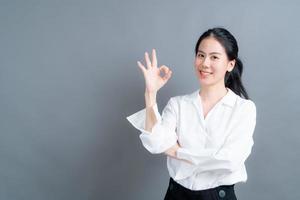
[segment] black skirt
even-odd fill
[[[195,191],[184,187],[176,182],[171,178],[170,179],[169,184],[164,200],[237,200],[234,189],[234,184],[232,185],[222,185],[217,187],[204,190],[199,190]]]

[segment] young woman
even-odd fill
[[[246,182],[247,176],[245,162],[251,152],[253,144],[253,135],[256,123],[256,105],[249,98],[241,79],[243,68],[242,62],[238,57],[238,47],[236,39],[229,31],[223,28],[212,28],[203,33],[198,40],[195,47],[195,59],[194,64],[196,76],[199,81],[200,88],[192,93],[180,96],[171,97],[160,116],[156,102],[156,95],[159,89],[170,79],[172,72],[166,65],[158,67],[156,53],[153,48],[151,61],[147,52],[145,54],[146,68],[141,62],[137,62],[145,78],[145,108],[127,117],[130,123],[136,128],[141,131],[140,138],[144,147],[153,154],[163,153],[167,155],[167,166],[170,177],[169,185],[164,199],[176,200],[195,199],[201,200],[223,199],[237,200],[234,189],[234,185],[239,182]]]

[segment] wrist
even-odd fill
[[[146,108],[147,107],[151,107],[155,105],[156,103],[156,99],[157,93],[155,92],[145,92],[144,96],[145,95]]]

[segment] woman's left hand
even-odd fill
[[[180,147],[180,145],[178,143],[177,141],[177,143],[165,151],[164,154],[171,157],[176,159],[181,160],[190,164],[194,164],[193,163],[187,160],[181,159],[178,158],[176,153],[177,151]]]
[[[179,144],[177,142],[176,144],[168,149],[164,152],[165,154],[174,158],[178,158],[176,156],[176,152],[178,148],[180,148]]]

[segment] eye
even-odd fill
[[[199,53],[196,55],[201,58],[205,57],[204,56],[203,54]]]
[[[216,56],[212,56],[213,60],[220,59]]]

